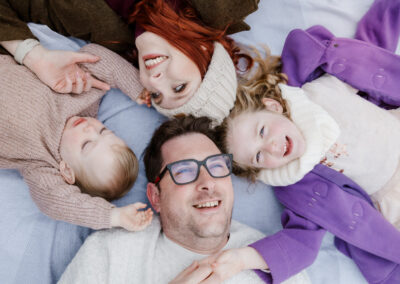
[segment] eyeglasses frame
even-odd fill
[[[180,185],[184,185],[189,184],[196,181],[198,179],[200,172],[201,166],[204,166],[210,176],[214,178],[223,178],[228,176],[232,174],[233,155],[231,154],[219,153],[221,154],[216,154],[206,157],[203,161],[199,161],[195,159],[186,159],[177,161],[167,164],[157,177],[154,183],[157,187],[158,185],[168,169],[171,178],[175,184]],[[193,181],[183,183],[179,183],[175,180],[171,171],[171,167],[175,164],[180,163],[182,162],[194,162],[198,165],[198,169],[196,177],[192,180]],[[228,156],[230,161],[230,166],[228,167],[229,171],[227,175],[217,177],[211,174],[207,166],[206,165],[206,161],[210,158],[216,157],[217,156]]]

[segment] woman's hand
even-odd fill
[[[94,87],[106,91],[110,89],[109,85],[95,78],[90,74],[82,69],[78,64],[81,63],[96,63],[100,58],[96,56],[86,53],[67,51],[49,50],[39,45],[31,50],[25,57],[23,61],[24,65],[34,72],[41,81],[55,91],[59,93],[72,93],[79,94],[87,91]]]
[[[137,203],[132,204],[122,207],[117,208],[113,208],[111,212],[111,227],[122,227],[129,231],[139,231],[145,228],[151,223],[153,215],[153,211],[149,208],[146,210],[138,210],[143,209],[147,207],[147,205],[138,201]]]

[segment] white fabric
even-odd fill
[[[228,116],[230,110],[233,106],[236,99],[237,81],[236,74],[236,70],[229,54],[221,44],[215,41],[214,48],[214,52],[206,73],[202,81],[200,86],[191,99],[183,105],[174,109],[166,109],[159,106],[153,102],[153,105],[156,110],[162,114],[170,118],[178,114],[191,114],[196,117],[206,116],[212,119],[215,125],[220,124],[225,117]]]
[[[383,188],[392,178],[400,162],[400,150],[398,146],[400,139],[400,121],[392,113],[380,108],[357,95],[357,90],[333,76],[326,74],[320,78],[306,84],[301,88],[280,85],[283,96],[288,101],[292,119],[301,131],[306,141],[306,150],[303,156],[283,167],[272,170],[264,170],[260,172],[259,176],[262,181],[272,185],[286,185],[295,183],[299,180],[319,162],[343,173],[361,186],[370,195]]]
[[[23,64],[23,60],[28,53],[35,47],[40,44],[38,40],[34,39],[30,38],[32,39],[27,39],[19,43],[15,51],[14,57],[15,61],[22,65]]]
[[[60,279],[59,283],[90,284],[110,283],[114,284],[121,283],[139,283],[143,284],[168,283],[195,260],[203,259],[205,255],[195,253],[180,246],[167,238],[161,231],[159,219],[155,218],[150,226],[141,232],[130,232],[120,229],[104,230],[92,234],[83,245]],[[262,233],[232,220],[230,239],[224,249],[243,247],[263,237]],[[264,283],[253,270],[245,270],[223,283],[249,283],[253,284]],[[302,284],[311,283],[306,273],[302,272],[285,281],[286,284]]]
[[[273,169],[265,169],[259,172],[259,179],[268,184],[275,186],[283,186],[295,183],[300,180],[319,163],[329,149],[336,141],[339,136],[340,130],[338,125],[335,121],[323,108],[309,100],[305,92],[300,88],[287,86],[283,84],[279,84],[282,93],[282,97],[287,101],[290,112],[291,119],[300,130],[305,140],[306,146],[305,153],[299,158],[281,167]]]
[[[345,83],[332,76],[326,75],[320,78],[304,85],[303,89],[311,100],[320,105],[333,117],[340,127],[341,133],[337,142],[326,155],[326,159],[323,163],[343,173],[361,186],[368,194],[372,194],[384,187],[386,183],[390,181],[398,165],[400,157],[400,149],[399,145],[400,137],[400,123],[398,119],[389,112],[367,101],[356,94],[357,91]]]

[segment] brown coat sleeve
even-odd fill
[[[214,28],[220,29],[224,29],[229,24],[231,25],[228,29],[228,34],[232,34],[238,32],[251,29],[244,21],[245,17],[258,9],[259,0],[188,0],[191,5],[196,9],[200,16],[203,21],[208,25]]]
[[[65,1],[55,0],[0,0],[0,41],[33,38],[33,36],[26,25],[27,22],[32,22],[49,26],[54,31],[67,36],[72,36],[100,44],[116,52],[121,53],[131,49],[134,45],[134,37],[133,33],[128,26],[107,4],[104,0],[92,0],[88,1],[76,0]]]
[[[116,207],[104,199],[99,197],[92,197],[87,194],[81,193],[80,189],[76,186],[67,184],[63,179],[57,169],[50,167],[39,167],[29,170],[25,170],[22,174],[30,189],[31,196],[38,207],[44,214],[54,219],[94,229],[110,228],[111,208]]]

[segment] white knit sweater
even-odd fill
[[[180,246],[167,238],[161,231],[159,219],[156,217],[150,226],[143,231],[137,232],[130,232],[120,229],[115,229],[99,231],[91,235],[85,242],[60,279],[59,283],[89,284],[94,283],[98,284],[105,283],[120,284],[124,283],[157,284],[168,283],[195,260],[204,259],[205,255],[195,253]],[[232,220],[229,240],[224,249],[243,247],[263,237],[263,233]],[[247,270],[236,275],[224,283],[252,284],[265,283],[251,270]],[[299,284],[310,283],[306,272],[302,272],[289,279],[284,283]]]
[[[306,141],[306,150],[304,155],[292,163],[278,169],[261,171],[259,179],[270,185],[286,185],[296,183],[317,164],[322,163],[345,174],[361,186],[368,194],[372,194],[384,187],[387,182],[391,180],[398,166],[400,158],[400,121],[388,111],[380,108],[357,95],[357,91],[345,83],[330,75],[325,75],[318,79],[306,84],[301,88],[291,87],[284,85],[280,85],[284,98],[288,101],[293,120],[301,131]]]

